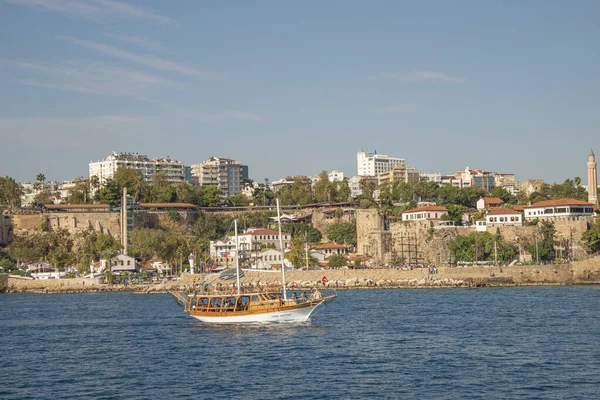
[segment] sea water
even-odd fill
[[[600,397],[600,287],[521,287],[517,288],[383,290],[340,291],[338,298],[320,310],[309,323],[291,325],[213,326],[200,323],[186,315],[170,295],[138,295],[125,292],[56,295],[10,294],[0,295],[0,399],[291,399],[595,399]]]

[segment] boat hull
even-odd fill
[[[239,315],[217,315],[213,316],[206,313],[199,314],[199,313],[190,312],[191,316],[205,323],[221,324],[238,323],[280,323],[301,322],[309,320],[310,316],[323,302],[321,302],[314,305],[294,309],[273,311],[260,313],[255,313]]]

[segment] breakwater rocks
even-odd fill
[[[286,283],[289,290],[307,290],[314,287],[334,289],[404,288],[479,287],[593,284],[600,284],[600,258],[570,264],[505,267],[474,267],[456,268],[440,267],[433,272],[425,268],[406,270],[384,269],[360,270],[328,270],[290,271],[286,273]],[[170,291],[180,291],[193,290],[196,285],[205,283],[228,292],[235,286],[235,280],[224,281],[217,278],[208,278],[202,274],[183,274],[180,280],[157,284],[121,285],[106,285],[97,280],[86,279],[30,280],[9,277],[6,292],[11,293],[67,293],[129,291],[136,293],[166,293]],[[276,272],[246,271],[241,283],[247,291],[281,289],[281,274]],[[328,282],[322,284],[324,276]]]

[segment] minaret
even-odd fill
[[[595,156],[593,150],[592,150],[589,156],[588,163],[587,162],[588,170],[588,202],[598,206],[597,183],[597,164],[595,160]]]

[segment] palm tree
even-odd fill
[[[95,195],[97,192],[99,188],[100,184],[99,177],[96,175],[92,175],[89,179],[89,184],[92,189],[93,194]]]
[[[112,258],[114,258],[119,252],[120,251],[114,248],[107,248],[102,251],[101,255],[102,259],[103,259],[107,262],[108,270],[106,273],[106,277],[107,283],[112,283],[113,279],[112,274]]]
[[[45,175],[42,173],[38,173],[36,176],[36,181],[42,183],[42,184],[45,183],[45,179],[46,179]]]

